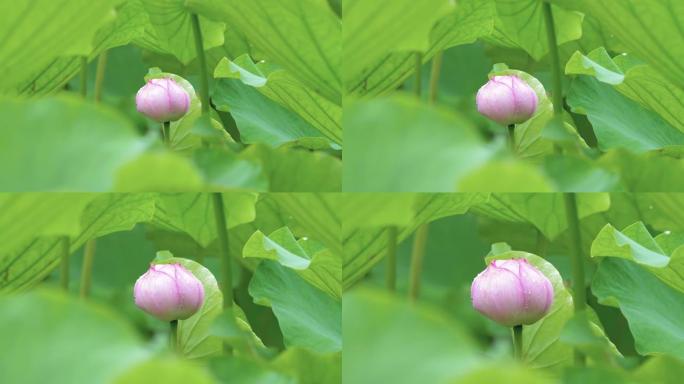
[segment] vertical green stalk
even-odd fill
[[[202,105],[202,114],[207,115],[210,110],[209,87],[206,59],[203,46],[202,34],[199,19],[197,14],[192,14],[191,19],[196,51],[200,73],[200,97]]]
[[[567,223],[570,239],[573,287],[572,293],[575,313],[583,312],[586,307],[586,292],[584,264],[581,248],[581,238],[576,197],[575,193],[563,193],[565,206]],[[585,356],[577,349],[574,350],[575,360],[576,365],[585,365]]]
[[[420,292],[420,277],[421,277],[423,261],[426,250],[427,241],[429,229],[429,224],[426,223],[418,227],[414,235],[414,239],[411,257],[409,288],[409,297],[411,301],[417,300]]]
[[[68,291],[69,285],[69,268],[70,244],[70,239],[68,236],[64,236],[61,240],[61,259],[60,280],[60,284],[63,290]]]
[[[178,343],[178,339],[177,335],[178,331],[178,320],[172,320],[170,322],[169,345],[170,350],[175,353],[179,353],[180,352]]]
[[[108,51],[105,50],[99,55],[97,65],[95,81],[94,92],[94,98],[95,102],[100,102],[102,97],[103,83],[104,81],[107,58]]]
[[[227,231],[223,198],[221,193],[211,193],[213,203],[216,231],[218,236],[221,261],[221,286],[224,302],[224,308],[231,308],[233,304],[232,263],[229,251],[228,235]]]
[[[398,229],[394,226],[390,226],[387,231],[387,240],[388,244],[387,248],[386,265],[386,286],[388,290],[392,292],[396,291],[396,265],[398,234]]]
[[[422,88],[422,64],[423,56],[421,52],[415,52],[415,70],[414,75],[415,73],[414,84],[414,94],[420,99]]]
[[[171,141],[170,132],[170,122],[168,121],[162,123],[161,131],[162,135],[163,142],[167,145],[170,145]]]
[[[551,5],[548,1],[544,0],[543,3],[543,10],[549,47],[549,54],[551,61],[551,65],[553,93],[553,98],[554,114],[557,116],[562,116],[563,110],[562,72],[560,61],[554,22]]]
[[[81,58],[81,62],[80,85],[80,91],[83,98],[86,98],[87,94],[87,86],[88,64],[88,59],[86,56],[82,56]]]
[[[438,94],[438,88],[441,71],[443,60],[443,51],[440,51],[433,57],[432,62],[429,89],[429,100],[430,104],[434,104],[436,102]]]
[[[581,238],[576,194],[572,193],[563,193],[567,224],[570,237],[570,244],[572,261],[573,299],[575,313],[583,311],[586,307],[585,280],[584,263],[581,246]],[[543,5],[543,12],[545,20],[551,63],[551,69],[552,75],[554,115],[558,118],[562,118],[563,110],[562,69],[561,68],[554,23],[551,5],[548,1],[544,0]],[[575,361],[576,365],[585,365],[585,357],[577,348],[575,351]]]
[[[92,239],[87,241],[84,248],[84,255],[81,275],[80,294],[80,298],[86,298],[89,296],[92,279],[92,272],[94,260],[96,245],[96,239]]]
[[[515,152],[515,124],[511,124],[509,125],[508,126],[508,136],[509,144],[511,151]]]
[[[523,345],[522,341],[523,335],[523,325],[517,325],[513,327],[513,340],[514,354],[514,358],[520,361],[524,360],[523,359]]]

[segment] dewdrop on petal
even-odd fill
[[[540,271],[524,259],[493,260],[485,270],[476,276],[471,285],[471,297],[473,307],[479,312],[502,325],[510,327],[521,325],[529,325],[535,323],[547,314],[553,302],[554,292],[550,280]]]

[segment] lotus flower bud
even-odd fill
[[[180,264],[153,264],[146,273],[141,276],[136,282],[134,289],[135,304],[144,311],[163,321],[184,320],[196,313],[204,303],[204,288],[200,280]]]
[[[483,115],[492,120],[504,125],[519,124],[525,122],[533,116],[536,110],[538,102],[538,97],[533,88],[516,76],[494,76],[483,86],[479,90],[476,97],[478,111]]]
[[[552,284],[546,276],[525,259],[509,259],[507,260],[495,260],[490,263],[487,268],[476,277],[471,286],[471,297],[473,306],[476,310],[495,321],[505,326],[528,325],[533,324],[545,316],[552,304],[554,295]]]
[[[190,96],[186,91],[171,78],[159,78],[150,80],[137,92],[136,99],[136,106],[138,111],[158,122],[166,122],[175,121],[181,118],[188,112],[190,104]]]

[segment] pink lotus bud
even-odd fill
[[[190,104],[190,97],[188,93],[171,78],[150,79],[137,93],[136,98],[136,106],[138,111],[159,122],[166,122],[175,121],[181,118],[188,112]]]
[[[494,121],[504,125],[519,124],[525,122],[533,116],[536,110],[538,102],[538,97],[533,88],[516,76],[494,76],[483,86],[479,89],[476,99],[478,111],[483,115]]]
[[[135,304],[144,311],[163,321],[184,320],[196,313],[204,303],[204,288],[200,280],[180,264],[153,264],[146,273],[137,280],[134,289]]]
[[[493,260],[487,268],[474,279],[471,288],[471,296],[473,307],[484,315],[505,326],[528,325],[533,324],[545,316],[552,304],[554,295],[552,284],[546,276],[525,259]]]

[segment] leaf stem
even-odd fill
[[[200,94],[202,113],[203,115],[207,115],[210,110],[209,83],[207,69],[207,64],[203,45],[202,34],[198,15],[193,13],[191,17],[194,39],[200,74]]]
[[[576,194],[572,193],[563,193],[566,213],[567,225],[570,237],[573,287],[572,293],[575,313],[583,312],[586,307],[585,274],[584,267],[584,262],[581,249],[581,238],[577,205]],[[576,365],[584,365],[585,361],[585,357],[579,350],[575,349],[575,361]]]
[[[70,270],[69,265],[70,247],[71,243],[69,236],[63,236],[61,243],[61,258],[60,281],[60,285],[64,291],[68,291],[69,287],[69,274]]]
[[[81,275],[80,294],[80,298],[87,298],[90,292],[92,277],[92,272],[94,260],[96,245],[96,239],[91,239],[86,242],[84,249],[84,255]]]
[[[176,353],[180,353],[178,342],[178,320],[172,320],[170,322],[169,343],[169,347],[172,352]]]
[[[88,64],[88,59],[85,55],[81,57],[81,61],[80,84],[80,91],[83,98],[87,98],[87,86]]]
[[[388,228],[387,234],[388,240],[386,266],[386,286],[388,290],[392,292],[396,291],[396,257],[398,237],[398,230],[396,226],[392,226]]]
[[[425,254],[429,229],[429,224],[425,223],[418,227],[415,233],[411,257],[409,288],[409,299],[412,301],[416,301],[420,292],[420,279],[422,271],[422,267]]]
[[[560,63],[559,53],[557,43],[554,21],[551,4],[547,0],[543,0],[543,10],[549,47],[549,54],[551,62],[552,81],[553,89],[553,98],[554,114],[558,116],[563,115],[563,101],[562,78],[562,69]]]
[[[97,65],[95,81],[94,92],[94,98],[95,102],[100,102],[102,97],[102,93],[105,74],[107,59],[108,51],[105,50],[99,55]]]
[[[515,124],[511,124],[507,126],[508,130],[508,139],[510,148],[512,152],[515,152]]]
[[[438,94],[438,90],[439,82],[443,60],[443,51],[440,50],[433,58],[432,61],[429,89],[429,100],[430,104],[435,104]]]
[[[420,99],[422,88],[422,64],[423,56],[421,52],[415,52],[415,67],[414,90],[414,94]]]
[[[229,251],[229,243],[225,217],[225,212],[222,194],[220,193],[211,193],[213,204],[216,229],[219,242],[219,246],[221,258],[221,278],[222,282],[221,286],[223,295],[224,304],[224,308],[231,308],[233,304],[232,264],[232,262]]]
[[[516,360],[523,361],[523,325],[517,325],[513,327],[513,337],[514,357]]]

